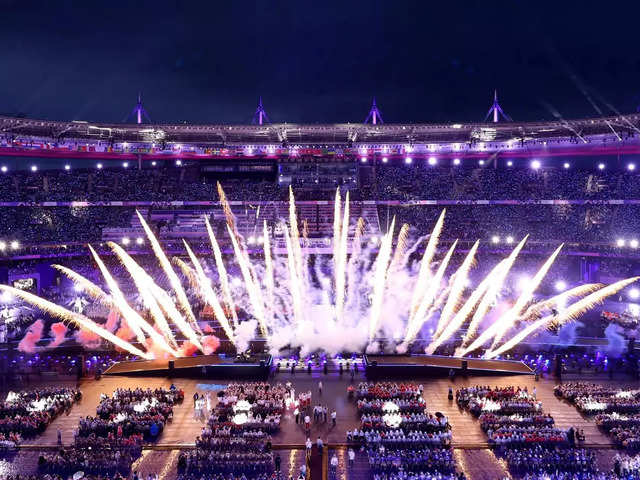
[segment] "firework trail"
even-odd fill
[[[549,315],[533,323],[518,333],[512,338],[495,350],[486,352],[484,357],[490,359],[510,350],[527,337],[541,328],[546,326],[557,327],[565,323],[576,319],[588,310],[601,303],[607,297],[616,293],[639,279],[640,277],[634,277],[625,279],[600,289],[593,293],[569,306],[565,311],[557,315]]]
[[[509,327],[526,306],[531,300],[535,291],[541,282],[546,276],[548,272],[564,245],[562,243],[552,254],[538,271],[532,280],[528,283],[512,308],[510,309],[495,322],[496,333],[491,345],[490,350],[494,348],[501,341]]]
[[[427,353],[435,351],[439,345],[446,341],[452,334],[460,328],[461,324],[453,324],[449,322],[454,315],[454,311],[458,306],[461,297],[465,290],[469,272],[474,263],[475,255],[479,246],[479,239],[471,248],[462,264],[454,276],[455,278],[446,304],[442,311],[431,345],[429,345]]]
[[[123,266],[126,268],[129,273],[142,297],[144,303],[159,329],[173,348],[177,347],[177,343],[161,310],[154,296],[150,285],[154,282],[134,260],[118,245],[113,242],[107,242],[107,245],[113,250]]]
[[[463,345],[470,341],[476,333],[477,327],[485,316],[493,303],[502,289],[505,280],[517,257],[528,238],[527,234],[518,244],[507,258],[502,268],[495,271],[491,283],[472,318],[469,329],[463,340]],[[492,324],[484,331],[479,336],[464,352],[464,355],[481,346],[495,335],[496,330]],[[470,328],[474,325],[475,329]]]
[[[292,251],[294,258],[297,271],[297,276],[300,282],[306,283],[306,270],[304,267],[303,257],[300,242],[299,230],[297,218],[295,200],[292,187],[290,185],[289,190],[289,223]]]
[[[380,248],[375,262],[374,273],[373,295],[371,303],[371,310],[369,324],[369,341],[372,341],[378,329],[384,297],[387,271],[391,254],[395,224],[395,217],[391,221],[390,229],[382,239]]]
[[[424,295],[412,321],[407,324],[406,335],[403,343],[407,344],[414,340],[421,329],[424,323],[428,318],[426,314],[429,308],[435,300],[441,285],[446,269],[459,240],[455,240],[449,249],[445,257],[440,264]]]
[[[98,286],[83,276],[72,270],[61,265],[55,264],[51,266],[65,275],[74,282],[74,284],[78,285],[92,298],[107,307],[114,305],[111,297]]]
[[[140,343],[145,343],[145,337],[143,331],[151,338],[158,347],[175,357],[179,356],[177,351],[170,346],[162,335],[161,335],[144,319],[128,304],[122,292],[102,261],[90,244],[88,247],[95,261],[104,277],[113,298],[114,304],[131,329],[135,332],[137,338]]]
[[[237,326],[238,321],[235,304],[232,297],[228,279],[227,271],[223,260],[221,250],[207,216],[205,216],[204,219],[216,265],[218,272],[219,281],[225,304],[231,313],[234,326]],[[267,241],[267,237],[265,233],[265,241]]]
[[[359,261],[362,248],[361,243],[365,225],[365,220],[361,217],[359,217],[355,228],[354,236],[352,242],[351,256],[350,257],[347,266],[347,282],[348,286],[347,299],[350,303],[355,299],[356,295],[355,296],[356,287],[360,280],[356,275],[357,271],[357,264]]]
[[[339,186],[336,190],[334,205],[333,232],[333,254],[334,272],[337,272],[337,261],[340,256],[341,222],[340,224],[341,214],[341,198]],[[337,279],[334,279],[334,284],[337,284]]]
[[[274,271],[269,234],[266,221],[265,219],[263,222],[263,238],[264,240],[263,247],[265,263],[265,284],[266,288],[268,317],[267,318],[271,319],[274,299],[274,292],[275,288],[274,279]]]
[[[443,228],[446,209],[443,209],[432,231],[426,246],[420,266],[418,276],[414,290],[409,314],[408,323],[412,323],[414,317],[422,299],[424,293],[427,289],[428,284],[431,277],[431,263],[435,255],[439,238]]]
[[[221,205],[223,209],[225,216],[228,228],[230,231],[232,236],[234,236],[239,244],[244,247],[243,241],[241,240],[242,238],[237,229],[236,220],[221,184],[217,181],[217,188]]]
[[[150,242],[153,251],[169,281],[172,288],[176,294],[178,304],[187,318],[192,327],[198,334],[202,334],[198,325],[183,287],[171,264],[155,236],[140,212],[136,211],[137,215],[144,230]]]
[[[255,316],[263,336],[267,337],[268,333],[267,327],[265,322],[264,307],[261,291],[258,287],[254,279],[248,258],[245,254],[238,242],[238,238],[234,235],[229,225],[226,226],[229,233],[233,247],[244,281],[246,290]]]
[[[178,257],[173,257],[172,260],[174,264],[178,267],[184,276],[187,280],[190,286],[194,289],[198,289],[199,284],[196,273],[193,268],[189,266],[187,262]]]
[[[183,239],[184,246],[191,261],[194,266],[199,282],[199,286],[205,300],[213,309],[216,318],[222,327],[229,340],[235,345],[233,330],[229,324],[224,312],[212,287],[210,280],[206,275],[200,262],[191,249],[186,241]]]
[[[0,290],[8,292],[43,311],[61,320],[73,323],[83,329],[88,330],[128,352],[132,354],[148,360],[153,359],[152,355],[137,348],[130,343],[118,337],[102,327],[83,315],[71,311],[39,297],[28,292],[4,285],[0,285]]]
[[[347,191],[345,198],[344,210],[339,250],[339,257],[336,263],[337,267],[337,271],[335,276],[336,282],[335,290],[336,290],[335,308],[336,320],[341,323],[345,299],[346,277],[348,233],[349,231],[349,191]]]
[[[520,317],[521,320],[526,321],[536,320],[540,312],[553,306],[565,303],[572,298],[578,298],[593,292],[605,286],[602,284],[597,283],[595,284],[588,284],[580,285],[548,299],[541,301],[530,306]]]
[[[391,263],[390,269],[395,270],[401,269],[404,265],[405,253],[407,249],[409,232],[410,225],[406,223],[402,225],[402,226],[398,234],[396,243],[396,247]]]
[[[298,326],[303,324],[303,308],[302,295],[300,291],[301,282],[298,276],[295,257],[293,251],[292,241],[287,226],[282,225],[285,237],[287,252],[287,263],[289,271],[289,287],[293,305],[294,319],[295,322]]]

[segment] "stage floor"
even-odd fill
[[[425,374],[440,371],[446,375],[451,368],[457,371],[462,370],[464,361],[467,361],[467,372],[475,375],[488,373],[507,374],[534,374],[533,370],[524,363],[519,361],[471,358],[431,355],[365,355],[367,365],[377,362],[377,368],[383,371],[388,371],[390,376],[396,373],[412,374],[423,369]]]

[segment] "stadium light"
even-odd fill
[[[68,171],[71,169],[70,164],[69,166],[68,164],[64,166],[64,168],[67,172]]]
[[[20,247],[20,243],[17,241],[15,240],[11,242],[10,246],[12,250],[16,250]]]
[[[506,243],[508,244],[512,244],[514,240],[515,239],[511,236],[507,236],[506,239]]]
[[[565,169],[569,169],[570,168],[570,164],[566,162],[565,162],[563,166]]]
[[[157,162],[156,161],[152,161],[151,165],[154,166],[158,165],[157,164]]]
[[[620,247],[624,247],[625,243],[625,240],[621,238],[618,238],[616,242],[617,247],[622,248]]]
[[[512,165],[513,167],[513,161],[510,160],[507,162],[507,166],[511,167]]]
[[[485,164],[485,161],[483,160],[479,160],[479,165],[481,165],[481,166]]]
[[[437,161],[436,157],[432,156],[428,158],[428,164],[433,166],[436,165]]]
[[[366,163],[367,161],[367,157],[361,157],[361,161],[362,163]]]
[[[628,295],[631,299],[638,299],[640,296],[640,290],[637,289],[637,288],[633,288],[629,290]]]
[[[251,245],[255,244],[256,242],[256,238],[254,236],[250,236],[248,239],[248,244]]]
[[[600,163],[599,165],[598,163],[598,168],[599,170],[603,170],[605,169],[605,165],[604,163]]]
[[[496,235],[494,235],[491,240],[492,242],[492,243],[496,244],[500,242],[500,237]]]
[[[7,246],[6,242],[2,241],[0,241],[0,251],[2,251],[6,250]]]
[[[8,170],[7,166],[2,165],[4,166],[1,167],[1,171],[4,173],[6,173]]]
[[[182,165],[182,161],[179,159],[178,160],[177,159],[175,163],[177,166],[181,166]]]
[[[38,168],[36,165],[32,165],[31,167],[31,171],[34,172],[35,172],[39,169]]]
[[[383,157],[382,160],[383,163],[387,163],[388,162],[388,158],[387,157]]]
[[[630,247],[636,249],[634,248],[638,248],[639,243],[637,239],[631,239],[629,243]]]
[[[566,282],[562,280],[557,280],[559,281],[555,282],[555,287],[556,291],[560,292],[564,291],[567,287]]]
[[[102,169],[103,167],[104,166],[100,163],[99,163],[96,165],[97,169]]]
[[[136,242],[136,244],[141,245],[144,243],[144,239],[141,237],[137,237]]]
[[[535,170],[539,169],[541,166],[541,164],[539,160],[533,160],[531,163],[531,168],[533,168]]]
[[[406,157],[405,159],[405,163],[407,164],[411,164],[412,162],[412,158],[410,157]]]
[[[627,165],[627,169],[630,171],[634,171],[635,169],[635,164],[633,163],[631,163]]]
[[[460,165],[461,162],[459,158],[454,158],[453,160],[453,164],[456,165]]]
[[[130,241],[131,240],[127,237],[123,237],[121,241],[123,245],[129,245]]]
[[[124,168],[128,168],[129,164],[128,162],[123,162],[123,166]]]
[[[517,288],[521,291],[526,289],[531,280],[528,276],[524,275],[519,278]]]

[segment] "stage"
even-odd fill
[[[272,361],[271,355],[254,354],[249,357],[238,358],[234,356],[212,355],[195,356],[178,358],[171,360],[162,359],[154,360],[144,360],[121,362],[114,364],[105,371],[104,375],[138,376],[142,377],[149,376],[177,378],[258,379],[268,379]]]
[[[410,378],[441,376],[446,376],[452,368],[456,374],[483,375],[534,374],[533,370],[521,361],[470,358],[430,355],[365,355],[366,375],[368,379],[391,378]]]

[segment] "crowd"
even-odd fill
[[[102,393],[96,417],[86,417],[81,419],[75,436],[73,445],[60,448],[55,454],[40,454],[38,465],[41,472],[66,475],[79,471],[99,475],[127,474],[133,462],[140,456],[144,440],[152,441],[158,438],[165,424],[172,419],[172,406],[184,400],[184,392],[172,384],[170,389],[116,389],[111,397]]]
[[[22,392],[8,392],[4,402],[0,403],[0,449],[7,449],[13,448],[20,443],[23,438],[31,438],[42,433],[53,420],[62,413],[69,411],[74,403],[80,400],[82,392],[70,388],[60,387],[48,387]]]
[[[360,445],[366,450],[371,471],[375,480],[464,479],[464,474],[456,472],[455,463],[451,449],[451,429],[447,417],[439,412],[432,414],[426,410],[422,386],[408,383],[383,382],[379,383],[363,382],[354,389],[361,422],[360,428],[347,431],[347,441],[351,444]]]
[[[478,385],[459,389],[456,393],[456,400],[459,406],[466,409],[479,418],[482,430],[486,432],[489,442],[505,460],[510,470],[521,478],[538,479],[554,478],[565,479],[583,479],[592,480],[600,477],[596,466],[594,453],[576,445],[584,440],[584,434],[572,427],[568,429],[556,428],[553,416],[544,413],[541,402],[537,400],[535,388],[531,392],[527,388],[513,387],[494,387]]]
[[[281,384],[272,385],[262,382],[239,384],[231,383],[218,394],[218,402],[201,434],[196,440],[196,448],[192,451],[181,451],[178,460],[179,477],[183,480],[199,478],[203,476],[210,479],[212,474],[224,476],[244,477],[249,480],[263,480],[269,478],[275,469],[274,457],[271,451],[271,435],[279,431],[281,415],[284,411],[286,398],[292,394],[289,388]]]
[[[568,382],[555,387],[554,392],[558,397],[563,398],[574,404],[581,413],[588,415],[595,415],[595,420],[598,426],[610,435],[618,445],[626,449],[635,451],[640,450],[640,390],[635,386],[624,386],[578,382]]]

